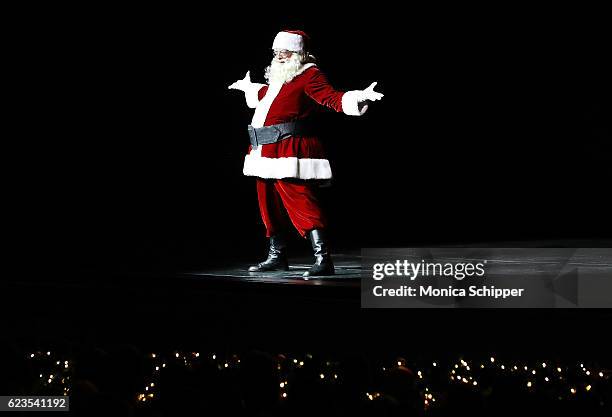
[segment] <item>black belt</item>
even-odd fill
[[[249,124],[248,131],[251,143],[254,147],[256,146],[274,143],[292,136],[301,136],[311,134],[312,130],[306,122],[302,121],[293,121],[259,128],[255,128]]]

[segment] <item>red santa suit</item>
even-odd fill
[[[321,142],[315,134],[304,136],[291,136],[277,142],[254,147],[250,144],[248,153],[245,157],[243,171],[244,175],[257,177],[257,190],[262,219],[266,227],[268,237],[273,236],[285,227],[282,210],[284,206],[291,221],[300,234],[305,237],[310,230],[326,228],[326,222],[315,194],[316,182],[311,180],[328,180],[332,178],[332,171]],[[247,105],[255,110],[251,125],[256,128],[295,121],[306,121],[318,106],[325,106],[335,111],[357,116],[363,114],[367,109],[367,105],[359,105],[357,91],[342,92],[334,89],[317,66],[311,63],[305,65],[299,74],[287,83],[273,83],[266,85],[252,83],[245,93]]]

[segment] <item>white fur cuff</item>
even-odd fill
[[[357,90],[353,90],[351,91],[347,91],[342,97],[342,108],[344,113],[351,116],[360,116],[364,114],[368,109],[368,105],[364,102],[360,102],[359,98],[361,91]]]

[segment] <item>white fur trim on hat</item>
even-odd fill
[[[272,49],[284,49],[290,51],[296,52],[300,52],[304,51],[304,40],[301,35],[287,32],[279,32],[274,39]]]

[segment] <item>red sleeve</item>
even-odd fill
[[[265,95],[268,89],[268,86],[266,85],[262,87],[258,90],[258,100],[261,101]]]
[[[337,112],[342,112],[342,99],[344,92],[335,90],[329,83],[326,77],[318,68],[314,68],[311,72],[312,73],[305,85],[305,93],[316,102],[321,105],[325,106],[334,110]]]

